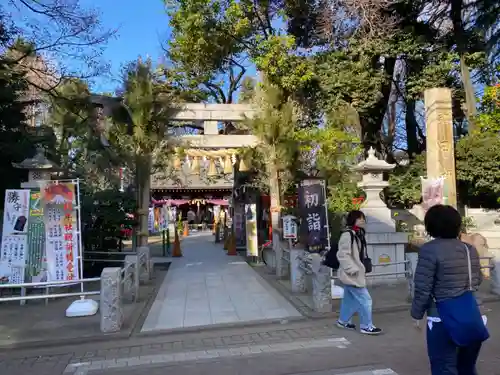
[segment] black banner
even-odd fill
[[[300,184],[298,194],[301,222],[300,226],[302,237],[306,242],[306,251],[316,253],[321,252],[327,249],[329,245],[328,237],[327,222],[324,188],[322,180],[305,180]]]

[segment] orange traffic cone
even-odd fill
[[[237,255],[236,248],[236,244],[235,237],[234,233],[231,233],[229,237],[229,239],[228,250],[227,255],[233,256]]]
[[[185,237],[187,237],[189,234],[189,229],[188,222],[184,222],[183,235]]]
[[[178,230],[175,230],[175,236],[172,253],[172,257],[181,257],[183,256],[181,250],[179,237]]]

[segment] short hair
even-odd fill
[[[462,224],[462,219],[460,214],[454,207],[447,205],[434,205],[427,212],[424,219],[425,229],[430,236],[434,238],[444,238],[449,239],[456,238],[460,235]]]
[[[353,210],[349,212],[346,217],[346,226],[351,227],[355,225],[356,220],[362,218],[366,220],[366,216],[365,215],[362,211],[358,210]]]

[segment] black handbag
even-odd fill
[[[368,258],[367,250],[367,246],[363,236],[363,239],[356,235],[356,241],[358,245],[360,253],[360,259],[365,269],[365,273],[367,274],[373,272],[373,267],[372,260],[369,256]]]

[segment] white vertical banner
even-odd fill
[[[245,209],[246,241],[246,246],[247,256],[254,256],[254,257],[258,256],[258,244],[257,221],[256,204],[245,204]]]
[[[429,179],[421,177],[422,191],[422,205],[425,211],[426,211],[435,205],[441,204],[445,204],[444,200],[444,178],[442,177],[435,179]]]
[[[148,213],[148,229],[150,233],[154,233],[155,232],[154,223],[154,208],[152,207],[150,207]]]
[[[30,190],[20,189],[15,190],[6,190],[2,234],[2,240],[0,258],[0,276],[8,278],[10,284],[19,284],[24,282],[25,274],[25,268],[27,257],[27,235],[29,211],[30,194]]]
[[[289,239],[296,240],[297,238],[297,228],[296,217],[291,215],[286,215],[282,217],[283,223],[283,238],[285,239]]]
[[[46,181],[41,187],[41,199],[43,206],[43,211],[45,227],[46,242],[47,275],[48,281],[77,281],[80,277],[80,264],[79,262],[81,255],[79,236],[79,217],[77,201],[77,184],[73,181]]]

